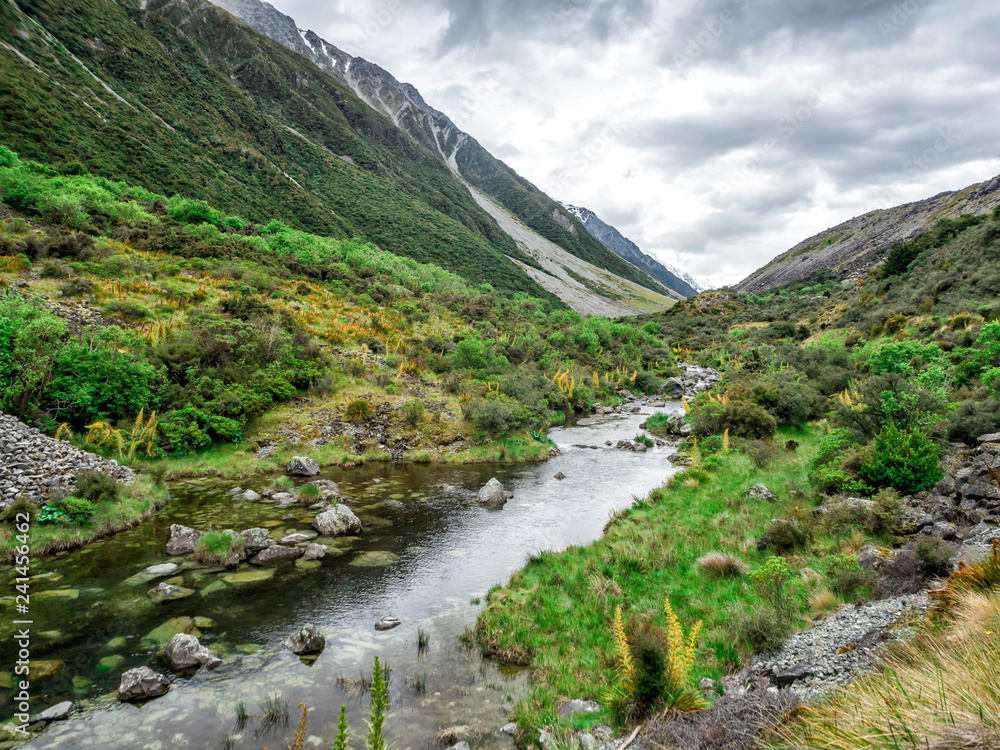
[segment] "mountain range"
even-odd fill
[[[68,174],[83,172],[137,183],[153,191],[205,199],[227,212],[258,223],[279,219],[296,228],[341,239],[356,237],[403,256],[440,265],[472,281],[550,299],[582,311],[617,316],[664,308],[679,296],[604,247],[563,207],[511,170],[424,101],[417,91],[371,63],[347,55],[260,1],[229,2],[230,11],[201,0],[24,0],[0,3],[0,142],[27,158],[45,162]],[[516,239],[500,225],[516,226]]]

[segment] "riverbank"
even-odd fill
[[[575,731],[594,725],[614,723],[616,717],[601,694],[619,678],[613,622],[616,607],[621,606],[629,628],[661,621],[665,599],[669,599],[685,630],[701,620],[701,651],[694,665],[692,685],[704,677],[717,682],[760,648],[762,638],[773,638],[804,627],[843,600],[833,592],[835,571],[829,567],[840,551],[862,546],[853,528],[815,529],[811,539],[802,538],[788,557],[791,572],[785,586],[782,619],[760,620],[761,598],[745,575],[774,558],[762,539],[776,518],[805,527],[810,511],[805,493],[808,471],[825,429],[817,427],[781,434],[775,443],[796,442],[794,451],[773,446],[765,462],[759,445],[728,451],[709,443],[699,449],[698,466],[683,472],[610,520],[604,536],[589,546],[536,555],[502,587],[491,590],[470,639],[488,655],[505,664],[531,666],[529,694],[512,709],[521,746],[536,744],[543,729],[556,739],[573,740]],[[587,698],[604,704],[599,712],[562,717],[560,709],[568,699]],[[720,568],[704,558],[711,552],[729,557],[728,568]],[[775,498],[771,501],[766,493],[747,491],[762,483]]]

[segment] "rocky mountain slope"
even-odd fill
[[[843,277],[855,278],[869,268],[881,264],[885,259],[892,244],[897,241],[911,238],[943,218],[955,218],[965,213],[980,214],[992,211],[1000,202],[1000,176],[979,184],[972,185],[960,191],[944,192],[930,198],[888,209],[878,210],[856,217],[807,239],[777,257],[735,286],[740,291],[757,292],[792,282],[822,270],[832,271]]]
[[[417,89],[410,84],[401,82],[383,68],[360,57],[354,57],[318,36],[314,31],[299,29],[293,19],[262,0],[214,0],[216,4],[267,36],[306,57],[347,86],[372,108],[391,117],[395,124],[447,164],[462,178],[547,241],[590,264],[661,293],[665,290],[644,265],[634,266],[629,257],[624,260],[582,229],[574,216],[558,203],[493,156],[472,137],[458,128],[447,115],[427,104]]]
[[[668,268],[640,250],[638,246],[614,227],[604,222],[592,210],[566,204],[565,208],[581,222],[588,232],[614,253],[645,271],[671,289],[686,297],[695,295],[707,287],[697,283],[692,277]]]

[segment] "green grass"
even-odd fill
[[[711,550],[734,555],[756,569],[770,556],[755,549],[772,518],[805,517],[807,500],[792,498],[792,491],[808,485],[806,474],[821,433],[816,428],[793,435],[802,445],[795,453],[784,452],[766,469],[758,469],[748,457],[734,452],[719,456],[717,469],[711,472],[688,472],[615,517],[603,537],[588,547],[572,547],[561,553],[542,552],[532,557],[505,587],[491,590],[472,636],[485,653],[510,663],[531,663],[532,677],[528,695],[514,708],[514,717],[526,737],[535,737],[539,727],[568,727],[570,723],[557,717],[561,700],[579,697],[597,699],[614,678],[615,664],[612,623],[615,606],[622,605],[626,622],[643,617],[660,618],[667,596],[685,627],[703,619],[702,652],[695,664],[695,680],[703,676],[718,677],[749,654],[736,648],[727,624],[733,611],[761,605],[742,577],[712,577],[701,570],[696,560]],[[789,585],[794,625],[805,627],[811,593],[824,587],[823,579],[805,585],[796,574]],[[816,560],[836,550],[839,539],[819,536],[789,561],[795,574],[805,566],[824,569]],[[759,481],[765,483],[780,499],[774,504],[745,498],[742,491]],[[587,722],[610,721],[609,711],[587,718]]]
[[[36,519],[32,524],[29,536],[29,546],[32,557],[40,557],[64,550],[76,549],[88,543],[133,527],[145,520],[169,501],[169,492],[164,484],[157,485],[147,477],[139,477],[134,483],[123,490],[117,502],[95,504],[96,510],[84,524],[56,523],[42,525]],[[16,535],[8,534],[11,529],[3,528],[0,532],[0,564],[8,564],[15,558],[15,549],[20,545]]]

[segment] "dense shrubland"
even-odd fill
[[[579,315],[540,299],[502,293],[485,284],[474,288],[454,274],[379,250],[368,244],[311,235],[275,221],[260,225],[222,214],[204,201],[159,195],[137,187],[83,174],[65,175],[0,148],[0,199],[40,225],[13,216],[0,224],[0,261],[6,290],[0,290],[0,408],[49,431],[64,423],[75,433],[99,421],[126,430],[141,410],[158,414],[151,455],[181,455],[219,443],[245,441],[258,418],[304,397],[320,402],[333,400],[348,422],[372,419],[378,399],[396,405],[399,425],[418,431],[431,415],[420,398],[404,398],[407,385],[437,390],[425,400],[441,402],[484,440],[542,427],[597,400],[615,400],[621,390],[650,391],[675,370],[671,353],[650,323],[644,327]],[[114,326],[66,319],[65,309],[81,301],[98,309]],[[19,279],[29,279],[27,292],[11,285]]]

